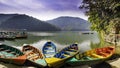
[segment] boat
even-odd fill
[[[26,61],[26,55],[22,54],[24,53],[22,52],[18,49],[15,48],[11,46],[9,46],[5,44],[0,44],[0,61],[4,62],[9,63],[20,65],[24,65],[24,64]]]
[[[56,47],[52,42],[48,41],[49,42],[46,42],[42,49],[43,55],[44,53],[45,58],[49,58],[52,57],[56,54]]]
[[[77,54],[77,55],[66,62],[67,65],[75,66],[80,65],[93,65],[98,64],[108,59],[113,55],[115,51],[115,47],[113,46],[107,46],[109,47],[98,48],[87,51],[81,54],[82,53]]]
[[[13,32],[0,32],[0,39],[10,40],[14,40],[15,38],[15,36]]]
[[[49,58],[45,58],[46,62],[48,63],[48,67],[54,68],[58,68],[62,66],[62,64],[63,66],[65,62],[69,59],[73,57],[77,54],[79,53],[78,46],[77,44],[73,44],[64,48],[60,51],[54,55],[54,57]]]
[[[41,52],[36,48],[28,44],[27,44],[25,45],[24,45],[22,49],[23,53],[27,56],[27,62],[31,64],[32,65],[42,68],[47,66],[47,64],[45,60],[44,59],[44,55],[41,53],[43,52]],[[27,63],[27,65],[28,65],[28,64]]]
[[[25,31],[16,31],[15,33],[14,31],[16,38],[27,38],[27,32]]]

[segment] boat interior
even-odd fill
[[[12,47],[0,45],[0,57],[3,58],[13,58],[17,57],[21,55],[23,55],[23,53],[16,49]]]

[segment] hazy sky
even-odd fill
[[[0,13],[5,13],[3,14],[11,13],[15,13],[26,14],[37,18],[41,20],[47,20],[55,18],[61,16],[66,16],[79,17],[87,20],[87,16],[85,16],[83,12],[78,8],[82,0],[0,0]]]

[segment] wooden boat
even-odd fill
[[[15,34],[14,36],[13,32],[0,32],[0,39],[10,40],[14,40],[15,38]]]
[[[0,61],[7,62],[7,63],[11,63],[19,65],[23,65],[25,63],[26,59],[26,55],[22,54],[24,53],[20,51],[20,50],[10,46],[4,44],[0,44]]]
[[[54,57],[49,58],[45,58],[46,62],[47,62],[49,67],[56,68],[58,68],[64,64],[66,60],[67,60],[73,57],[77,54],[78,54],[79,51],[78,48],[77,44],[73,44],[71,45],[67,47],[66,47],[59,52],[54,55]]]
[[[81,54],[78,54],[74,57],[66,62],[68,65],[92,65],[100,63],[106,60],[107,59],[108,59],[114,54],[115,48],[116,47],[110,46],[109,47],[99,48],[93,49],[88,51]]]
[[[29,45],[24,45],[26,46],[23,46],[22,50],[25,54],[27,57],[27,61],[31,64],[38,67],[46,67],[47,65],[46,61],[44,60],[44,56],[38,49],[34,47]]]
[[[45,43],[45,44],[42,49],[42,51],[45,57],[48,58],[53,57],[56,53],[56,47],[53,43],[49,41],[50,42]]]
[[[15,34],[16,38],[27,38],[27,32],[25,31],[19,31],[15,32]]]

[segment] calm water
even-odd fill
[[[91,49],[90,44],[91,42],[96,43],[100,42],[99,41],[98,35],[95,31],[93,34],[83,34],[83,32],[75,31],[64,31],[60,32],[29,32],[28,34],[28,38],[26,39],[17,39],[13,40],[9,41],[11,40],[0,41],[2,43],[17,47],[17,48],[21,49],[23,44],[30,44],[40,49],[42,49],[43,45],[49,40],[51,40],[57,47],[57,49],[60,49],[66,46],[77,42],[79,47],[80,51],[83,52],[87,50]],[[26,66],[27,67],[21,66],[17,66],[12,64],[0,63],[0,68],[2,65],[2,68],[30,68]],[[93,67],[90,68],[96,68],[100,67],[100,68],[105,68],[103,67],[108,68],[112,68],[111,67],[104,67],[106,66],[111,66],[107,64],[108,65],[103,64],[102,65],[97,65]],[[84,65],[86,66],[79,66],[75,67],[77,66],[73,67],[69,66],[63,67],[66,68],[89,68],[91,67]],[[103,66],[101,67],[99,66]]]
[[[66,46],[77,42],[81,51],[89,50],[90,48],[90,42],[97,43],[99,42],[99,40],[98,36],[96,32],[93,32],[93,34],[83,34],[83,32],[77,31],[60,31],[58,32],[29,32],[28,34],[28,38],[26,39],[20,39],[10,40],[12,41],[8,40],[2,41],[0,42],[13,46],[20,48],[22,48],[20,47],[24,44],[30,44],[40,49],[42,49],[43,45],[49,40],[51,40],[57,47],[57,49],[60,49]]]

